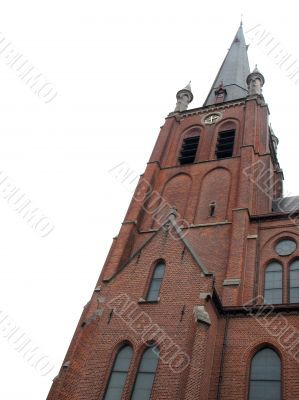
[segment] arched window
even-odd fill
[[[282,265],[277,262],[271,262],[267,267],[265,273],[265,278],[264,299],[265,303],[270,304],[282,304]]]
[[[180,165],[193,163],[195,161],[199,143],[200,139],[200,137],[197,131],[192,131],[194,132],[189,132],[187,136],[183,139],[182,145],[179,158]]]
[[[159,357],[159,351],[157,347],[150,347],[144,351],[139,367],[135,383],[131,400],[149,400],[151,395],[154,379]]]
[[[290,294],[290,303],[299,303],[299,260],[296,260],[291,263],[290,268]]]
[[[225,131],[219,132],[216,146],[216,155],[217,159],[219,159],[228,158],[233,156],[234,143],[235,139],[235,131],[236,130],[232,129],[231,130],[227,130]]]
[[[279,357],[275,351],[270,348],[264,348],[255,354],[252,360],[251,365],[250,379],[249,394],[249,400],[281,400],[281,362]]]
[[[154,301],[158,300],[160,292],[160,289],[164,274],[165,268],[165,263],[163,262],[159,262],[156,266],[154,270],[154,271],[150,285],[147,296],[147,301]]]
[[[120,349],[115,359],[112,371],[110,376],[109,381],[104,398],[104,400],[119,400],[121,399],[127,376],[129,370],[132,357],[133,353],[132,347],[130,345],[126,345]]]

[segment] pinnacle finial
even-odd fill
[[[259,70],[257,64],[255,64],[255,68],[254,68],[253,72],[259,72]]]
[[[177,216],[177,208],[174,206],[170,208],[169,212],[169,216],[172,215],[175,217]]]
[[[184,89],[189,90],[191,93],[191,79]]]

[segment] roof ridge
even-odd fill
[[[181,241],[182,241],[194,260],[201,270],[205,276],[211,276],[214,274],[208,271],[204,264],[193,247],[185,236],[187,235],[183,233],[183,229],[177,225],[176,220],[176,209],[172,208],[164,224],[160,226],[160,228],[149,238],[141,245],[139,249],[135,251],[131,257],[127,261],[123,263],[120,267],[112,276],[107,278],[103,277],[103,282],[109,283],[113,279],[121,272],[125,269],[127,265],[131,263],[131,262],[153,239],[159,232],[171,223],[179,237]]]

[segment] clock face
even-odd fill
[[[221,117],[221,115],[219,114],[210,114],[209,116],[205,117],[204,122],[206,124],[213,124],[217,122]]]
[[[275,247],[276,252],[281,256],[287,256],[291,254],[296,250],[297,246],[296,242],[293,240],[289,239],[286,239],[279,241]]]

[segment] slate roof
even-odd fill
[[[231,46],[216,77],[209,94],[204,104],[204,106],[210,105],[215,103],[215,91],[222,84],[227,93],[224,101],[229,101],[246,97],[248,93],[246,81],[247,76],[250,74],[250,70],[247,52],[247,47],[244,36],[243,29],[241,24],[238,30]]]
[[[290,197],[280,198],[273,201],[272,206],[273,213],[274,212],[292,212],[298,210],[299,210],[299,196],[292,196]]]

